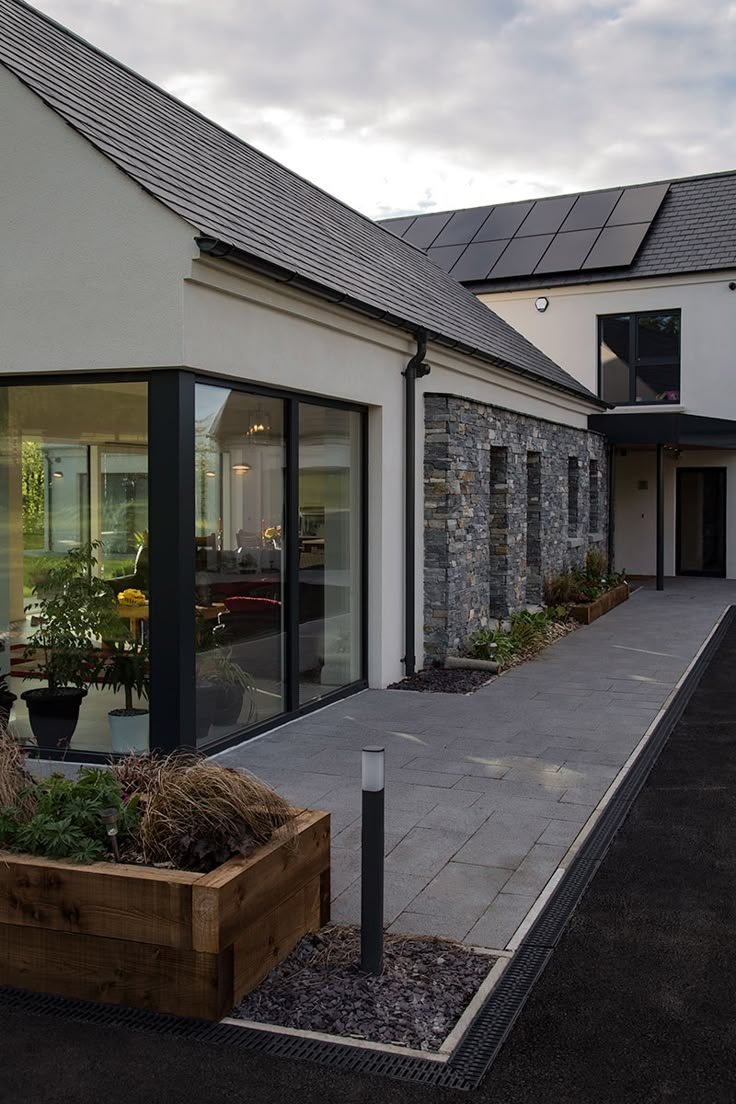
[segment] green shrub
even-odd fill
[[[75,780],[58,773],[34,783],[20,793],[25,800],[22,811],[18,806],[0,808],[0,846],[10,850],[80,863],[88,863],[107,859],[110,849],[106,828],[100,819],[101,810],[113,808],[118,812],[118,838],[121,848],[125,847],[136,831],[139,817],[137,796],[125,803],[119,782],[108,770],[83,766]]]
[[[539,651],[549,641],[549,629],[551,625],[566,618],[568,609],[563,605],[554,605],[549,608],[535,612],[523,610],[510,614],[510,628],[507,632],[502,628],[478,630],[472,634],[468,641],[467,654],[474,658],[497,661],[501,669],[509,665],[510,660],[521,652],[532,653]]]

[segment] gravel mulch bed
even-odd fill
[[[388,689],[465,694],[471,693],[493,680],[496,676],[486,671],[447,669],[435,667],[419,671],[415,675],[389,685]]]
[[[383,974],[379,977],[362,974],[357,965],[360,954],[360,939],[358,929],[335,926],[305,937],[290,955],[265,980],[236,1007],[233,1016],[262,1023],[323,1032],[436,1052],[497,960],[451,942],[431,937],[386,935]]]

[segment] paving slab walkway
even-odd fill
[[[728,605],[736,602],[736,583],[719,580],[668,579],[664,593],[642,585],[625,604],[549,647],[537,659],[512,670],[471,696],[368,690],[219,755],[220,763],[250,769],[282,791],[294,804],[329,810],[333,819],[333,921],[357,924],[360,910],[360,748],[369,743],[387,748],[386,831],[386,923],[391,931],[445,936],[499,950],[515,946],[515,935],[571,852],[635,749]]]

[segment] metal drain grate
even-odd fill
[[[458,1047],[447,1063],[279,1033],[178,1018],[144,1011],[0,988],[0,1008],[25,1014],[69,1019],[75,1022],[122,1027],[280,1057],[315,1062],[338,1072],[383,1075],[396,1080],[467,1091],[476,1087],[487,1073],[515,1023],[573,913],[630,810],[675,725],[679,722],[697,685],[736,616],[736,607],[730,607],[648,742],[603,813],[494,989],[475,1017]]]
[[[550,949],[525,944],[517,951],[498,984],[476,1016],[466,1034],[447,1065],[461,1072],[469,1083],[468,1088],[476,1088],[492,1064],[520,1014],[536,982],[543,971],[552,954]]]

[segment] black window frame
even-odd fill
[[[597,391],[599,396],[616,407],[633,406],[660,406],[670,408],[682,404],[682,308],[658,308],[633,312],[619,311],[598,316],[597,332],[598,352]],[[676,315],[679,320],[679,346],[677,358],[678,368],[678,389],[679,396],[678,400],[654,399],[643,402],[636,399],[637,372],[640,367],[653,367],[672,364],[672,357],[637,357],[637,332],[639,319],[657,315]],[[603,392],[603,375],[602,352],[604,323],[611,318],[628,318],[628,353],[627,358],[629,369],[629,400],[615,402],[605,399]]]
[[[168,753],[179,748],[196,749],[195,667],[196,663],[194,607],[191,602],[195,573],[195,479],[194,475],[195,389],[198,383],[284,400],[287,460],[285,512],[292,532],[296,531],[298,515],[299,458],[298,404],[311,404],[353,411],[360,415],[361,433],[361,673],[358,679],[300,706],[298,688],[298,592],[294,585],[298,560],[293,548],[287,566],[287,697],[285,710],[259,724],[240,729],[200,749],[207,757],[368,688],[369,605],[368,407],[312,392],[298,391],[184,369],[14,374],[0,375],[0,387],[58,386],[86,383],[139,382],[148,384],[149,537],[151,589],[158,597],[152,604],[149,627],[151,656],[150,751]],[[38,757],[77,763],[98,763],[121,757],[107,752],[38,749]],[[179,548],[173,564],[170,555],[171,546]]]

